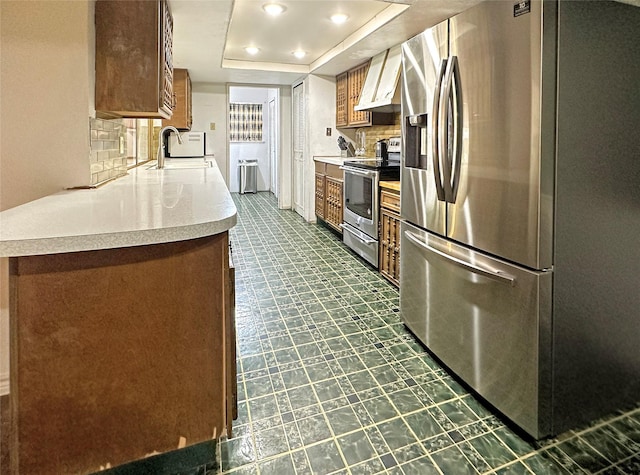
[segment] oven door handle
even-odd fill
[[[357,175],[368,177],[375,176],[375,172],[368,171],[359,169],[357,168],[345,166],[340,166],[339,168],[344,171],[347,172]]]
[[[378,242],[374,239],[372,239],[363,233],[357,230],[352,229],[351,227],[342,223],[341,222],[340,226],[343,230],[348,232],[366,244],[372,244]]]

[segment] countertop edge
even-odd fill
[[[14,241],[4,241],[0,251],[0,257],[21,257],[41,255],[103,250],[176,242],[214,235],[226,232],[235,226],[237,222],[237,211],[233,214],[217,221],[177,227],[122,232],[117,233],[93,235],[65,236],[49,238]]]
[[[162,176],[163,171],[143,169],[136,169],[134,173],[112,182],[97,190],[63,191],[0,213],[5,220],[0,220],[0,224],[7,226],[19,226],[15,232],[0,233],[0,257],[5,258],[103,250],[159,244],[196,239],[226,232],[236,225],[238,211],[218,169],[216,165],[208,170],[205,176],[186,173]],[[146,193],[141,193],[140,203],[132,207],[134,219],[140,214],[152,212],[166,208],[157,204],[162,202],[162,189],[171,185],[190,188],[198,187],[199,199],[214,199],[218,204],[202,215],[187,219],[167,208],[172,215],[162,216],[149,224],[115,220],[114,224],[92,233],[91,226],[59,227],[55,232],[41,232],[46,226],[52,213],[69,203],[77,205],[77,196],[90,197],[80,205],[80,211],[90,218],[96,207],[101,212],[102,201],[95,201],[96,197],[109,198],[113,195],[122,198],[122,190],[125,189],[124,197],[129,200],[130,190],[137,190],[139,181],[146,189]],[[76,211],[71,206],[70,210],[55,214],[53,219],[62,222]],[[116,216],[121,202],[115,201]],[[185,202],[189,211],[189,200]],[[34,231],[28,229],[33,225]],[[167,188],[171,192],[175,188]]]

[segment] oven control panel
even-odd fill
[[[401,137],[390,137],[388,141],[388,147],[387,151],[390,153],[400,153],[401,151]]]

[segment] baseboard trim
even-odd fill
[[[0,396],[7,395],[8,395],[10,390],[9,381],[9,374],[5,373],[6,374],[0,374]]]

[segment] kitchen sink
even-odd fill
[[[209,160],[195,159],[176,159],[172,160],[165,160],[164,170],[179,169],[192,169],[209,168],[213,166],[213,161]],[[156,162],[152,165],[146,168],[148,169],[158,169]]]

